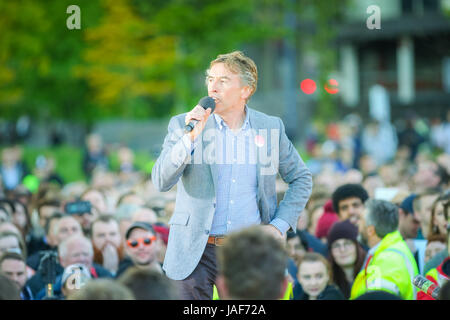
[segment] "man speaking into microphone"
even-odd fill
[[[298,219],[312,191],[312,175],[287,137],[281,119],[261,113],[248,107],[247,102],[256,90],[258,77],[256,63],[239,51],[220,55],[212,61],[205,75],[208,94],[213,100],[204,99],[188,113],[173,117],[168,126],[168,133],[164,141],[161,153],[152,169],[152,180],[158,191],[168,191],[177,183],[177,194],[174,212],[169,222],[170,230],[167,249],[163,268],[169,278],[178,281],[181,299],[213,299],[213,286],[217,275],[216,247],[222,245],[229,233],[256,224],[264,224],[263,230],[282,240],[288,230],[295,231]],[[284,198],[278,205],[275,186],[277,174],[289,185]]]

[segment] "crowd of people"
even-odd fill
[[[443,146],[445,136],[436,130],[430,143],[443,150],[437,153],[406,143],[400,143],[392,155],[379,157],[360,146],[358,131],[344,125],[340,135],[331,134],[325,143],[309,140],[308,149],[312,155],[307,164],[313,174],[313,191],[296,229],[289,231],[283,244],[253,226],[228,237],[218,253],[219,273],[215,297],[222,299],[292,299],[296,300],[355,299],[398,299],[419,300],[434,299],[429,293],[417,289],[412,282],[419,273],[441,288],[440,297],[449,300],[450,254],[450,194],[449,190],[450,156]],[[0,199],[0,298],[29,300],[50,299],[179,299],[176,285],[164,275],[162,268],[170,230],[170,221],[175,201],[175,189],[165,193],[157,192],[148,176],[134,168],[132,151],[124,146],[119,153],[120,170],[116,173],[110,170],[108,156],[98,135],[90,135],[82,164],[87,181],[66,183],[55,171],[55,163],[46,159],[36,161],[35,175],[39,181],[34,190],[25,179],[29,171],[21,160],[21,147],[7,147],[2,151]],[[279,179],[277,189],[279,201],[283,198],[286,185]],[[426,141],[405,138],[407,131],[402,139],[413,143]]]

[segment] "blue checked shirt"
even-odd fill
[[[216,123],[216,127],[218,134],[216,134],[216,158],[218,177],[219,182],[216,187],[216,197],[215,212],[210,235],[225,235],[231,232],[253,225],[262,223],[257,203],[257,195],[258,189],[257,185],[256,148],[254,137],[249,120],[249,112],[245,106],[246,117],[240,130],[235,135],[219,115],[213,113]],[[277,218],[270,222],[283,234],[289,229],[288,223]]]

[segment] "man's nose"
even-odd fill
[[[218,84],[217,80],[212,80],[214,81],[210,82],[209,86],[208,91],[213,92],[217,92],[217,88],[218,88],[217,84]]]

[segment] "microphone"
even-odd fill
[[[424,292],[429,296],[435,299],[436,300],[438,300],[440,289],[440,287],[432,282],[421,275],[417,275],[413,280],[413,284],[419,289]]]
[[[215,103],[214,99],[208,96],[206,96],[201,99],[200,100],[198,104],[204,108],[205,110],[209,108],[211,108],[211,113],[214,112],[215,107]],[[192,119],[185,127],[185,133],[188,133],[192,131],[197,123],[200,121],[198,120]]]

